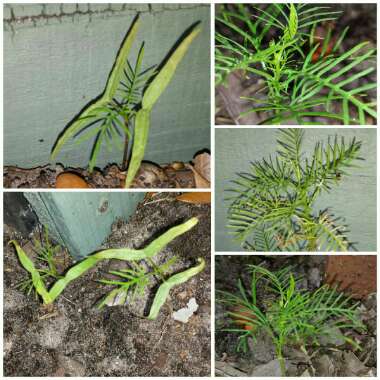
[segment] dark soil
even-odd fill
[[[220,125],[258,125],[270,116],[267,112],[252,112],[242,117],[239,115],[262,105],[241,98],[246,97],[251,97],[257,99],[266,99],[266,93],[263,91],[264,83],[262,79],[253,74],[249,75],[241,70],[231,73],[228,77],[226,85],[217,85],[215,93],[215,102],[216,106],[215,117],[215,124]],[[328,4],[332,10],[337,10],[342,12],[335,24],[334,34],[339,35],[348,26],[349,30],[343,42],[341,50],[346,52],[360,42],[368,41],[371,48],[376,47],[376,4]],[[369,80],[376,83],[376,69],[372,74],[359,80],[352,82],[352,89],[367,84]],[[341,124],[340,120],[326,119],[319,116],[317,117],[310,117],[310,121],[323,125]],[[226,27],[220,23],[216,23],[216,30],[222,33],[232,39],[239,41],[239,35],[235,35]],[[370,62],[364,62],[353,70],[349,70],[346,74],[347,78],[355,74],[356,70],[363,70],[369,67]],[[341,105],[333,102],[331,112],[341,113]],[[376,88],[369,92],[370,99],[376,102]],[[376,120],[371,117],[367,117],[366,122],[369,125],[376,125]],[[283,124],[299,124],[291,120]],[[268,43],[274,36],[268,34]],[[232,10],[235,5],[228,5]],[[352,110],[351,115],[355,114],[355,110]],[[321,111],[317,107],[314,111]],[[254,4],[262,8],[262,5]],[[244,28],[243,24],[238,26]],[[216,14],[219,8],[217,6]]]
[[[198,257],[205,257],[207,265],[205,270],[185,283],[173,288],[157,319],[153,321],[138,316],[138,308],[135,304],[107,307],[100,310],[94,306],[112,288],[95,281],[106,276],[110,267],[115,267],[119,261],[102,262],[69,285],[55,302],[53,310],[47,310],[33,297],[24,294],[14,286],[27,276],[18,262],[15,252],[7,243],[12,237],[21,240],[17,233],[5,227],[4,246],[4,376],[210,376],[210,206],[187,204],[175,200],[175,194],[160,194],[152,199],[140,203],[135,213],[128,221],[118,220],[112,225],[112,232],[102,248],[113,247],[142,247],[169,228],[197,215],[200,221],[195,227],[169,244],[160,254],[159,260],[175,256],[180,259],[174,272],[185,269],[195,264]],[[185,307],[192,296],[200,307],[187,323],[175,321],[171,312]],[[155,289],[149,289],[146,299],[146,312],[154,295]],[[28,241],[22,240],[22,246],[31,245]]]
[[[377,334],[376,325],[376,292],[361,298],[357,310],[359,317],[368,330],[364,332],[348,329],[341,332],[350,337],[362,346],[362,351],[356,350],[350,345],[332,337],[321,340],[321,346],[307,346],[307,357],[299,348],[287,346],[284,354],[288,369],[288,376],[376,376],[376,338]],[[216,371],[216,376],[280,376],[276,364],[274,347],[269,337],[265,334],[259,334],[256,342],[249,342],[249,350],[245,353],[236,351],[238,335],[231,332],[222,331],[229,325],[225,316],[225,306],[217,302],[215,319]],[[220,256],[216,258],[215,277],[216,291],[221,290],[237,294],[237,281],[239,277],[247,287],[250,281],[247,264],[263,265],[270,270],[274,271],[289,265],[293,266],[292,272],[298,276],[302,276],[301,287],[313,291],[320,287],[326,280],[325,270],[327,258],[323,256],[310,256]],[[258,287],[258,302],[266,302],[272,295],[268,294],[264,287]],[[362,258],[363,262],[367,259],[367,256],[357,256]],[[345,291],[349,295],[349,287]],[[336,285],[340,285],[339,278]]]

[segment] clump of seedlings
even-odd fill
[[[45,282],[49,282],[58,280],[61,276],[58,271],[56,262],[57,258],[57,254],[61,249],[61,245],[55,245],[50,241],[48,229],[45,225],[41,241],[34,238],[33,246],[33,250],[36,254],[36,271],[38,271],[40,278]],[[31,294],[34,288],[32,278],[27,278],[18,284],[17,287],[26,292],[27,296]],[[39,294],[35,291],[36,298]]]
[[[162,281],[164,281],[173,264],[176,262],[177,258],[173,257],[165,263],[157,266],[151,259],[146,259],[152,268],[150,272],[143,264],[131,262],[129,267],[116,271],[115,270],[109,271],[109,274],[121,278],[117,280],[105,279],[98,280],[104,284],[118,286],[109,293],[99,305],[100,308],[107,304],[116,300],[118,304],[125,304],[128,296],[131,292],[131,302],[133,302],[136,297],[143,296],[145,290],[150,284],[153,278],[158,278]]]
[[[320,142],[316,143],[311,157],[307,159],[302,151],[304,130],[298,129],[279,129],[277,156],[251,163],[251,173],[238,173],[238,179],[233,180],[234,187],[230,189],[235,195],[229,198],[228,223],[227,227],[231,229],[236,241],[240,242],[244,248],[249,250],[270,252],[275,251],[346,251],[354,246],[347,237],[348,228],[341,222],[340,218],[333,215],[328,208],[315,212],[314,205],[318,197],[324,192],[329,192],[333,186],[337,186],[343,177],[349,175],[348,170],[354,167],[354,162],[361,159],[359,155],[362,143],[354,138],[347,143],[343,137],[330,139],[326,143]]]
[[[16,241],[10,241],[15,247],[20,261],[23,267],[30,273],[32,284],[37,294],[41,297],[44,304],[49,306],[62,293],[67,285],[93,267],[100,261],[112,259],[127,261],[132,267],[115,273],[128,281],[116,281],[108,282],[102,280],[103,283],[111,283],[120,287],[110,292],[99,306],[102,307],[109,299],[113,298],[117,295],[126,295],[130,290],[134,289],[136,295],[144,291],[149,284],[150,276],[156,276],[160,278],[161,282],[155,295],[148,317],[148,319],[155,319],[166,300],[172,287],[185,282],[202,271],[205,266],[205,260],[199,257],[197,265],[179,273],[172,275],[167,274],[169,267],[173,264],[173,260],[170,260],[165,264],[158,266],[153,265],[153,272],[148,272],[136,263],[145,260],[149,261],[168,244],[174,239],[194,227],[198,222],[198,218],[192,218],[180,225],[173,227],[152,242],[147,247],[138,250],[129,248],[109,249],[101,251],[89,256],[72,267],[52,285],[48,291],[40,270],[36,269],[33,261],[29,258]]]
[[[134,133],[131,157],[129,161],[125,187],[130,187],[142,161],[148,139],[150,124],[150,117],[153,107],[170,82],[178,66],[192,42],[200,32],[200,27],[193,28],[158,69],[152,67],[143,69],[144,45],[141,46],[137,55],[136,63],[132,65],[127,59],[139,26],[139,21],[137,18],[132,25],[120,49],[102,95],[87,105],[82,111],[59,136],[52,150],[51,156],[53,160],[69,139],[76,138],[75,143],[80,144],[89,139],[94,139],[89,165],[89,173],[93,171],[102,145],[104,141],[110,151],[113,147],[112,143],[122,150],[124,145],[123,166],[126,170],[129,147],[131,139],[131,130],[134,126]]]
[[[290,266],[273,273],[261,266],[248,265],[251,276],[248,291],[244,286],[241,280],[238,281],[238,295],[223,291],[218,291],[218,302],[225,304],[228,309],[226,314],[229,321],[229,327],[224,330],[235,333],[239,335],[237,350],[248,350],[248,339],[253,339],[253,345],[261,343],[256,339],[259,334],[265,332],[271,339],[275,347],[275,352],[280,364],[282,376],[286,376],[286,364],[283,355],[284,346],[297,346],[309,357],[306,347],[318,345],[322,337],[331,336],[344,340],[355,348],[360,349],[359,345],[353,340],[339,331],[350,328],[362,331],[366,329],[357,316],[357,304],[352,304],[350,298],[325,285],[312,292],[299,289],[300,278],[294,277]],[[257,296],[259,288],[263,287],[268,295],[264,301]]]
[[[271,4],[266,7],[238,4],[233,6],[224,6],[216,20],[222,30],[216,33],[215,56],[216,84],[226,83],[226,79],[229,74],[238,70],[244,72],[247,78],[255,78],[263,83],[253,97],[241,97],[252,102],[252,109],[240,116],[250,113],[262,113],[264,116],[262,124],[322,124],[313,120],[320,117],[327,123],[331,120],[337,120],[342,124],[375,124],[370,118],[376,119],[375,101],[369,92],[376,88],[376,83],[369,77],[376,68],[376,52],[367,41],[363,41],[345,51],[345,39],[349,28],[344,29],[340,34],[335,31],[335,23],[341,12],[332,10],[329,6],[318,6],[311,4]],[[358,79],[364,83],[357,86]]]

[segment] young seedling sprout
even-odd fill
[[[286,366],[283,351],[285,346],[297,346],[307,354],[307,346],[318,345],[323,336],[332,336],[341,339],[357,348],[361,348],[354,340],[342,333],[340,329],[352,329],[364,330],[365,326],[360,321],[357,314],[357,303],[352,303],[350,298],[325,285],[312,292],[298,289],[297,283],[300,279],[293,275],[291,266],[273,273],[261,266],[249,265],[250,283],[247,291],[241,279],[238,283],[238,294],[222,291],[218,291],[217,301],[227,306],[228,327],[224,331],[235,333],[239,335],[237,350],[248,350],[248,340],[252,338],[254,346],[261,343],[256,338],[263,332],[267,333],[274,345],[277,358],[280,364],[282,376],[286,376]],[[268,293],[274,297],[265,302],[257,296],[258,289],[262,284]]]
[[[67,127],[58,137],[52,150],[51,156],[53,160],[65,144],[71,139],[79,138],[75,142],[79,144],[89,139],[93,139],[93,146],[89,163],[89,172],[94,169],[102,145],[105,140],[108,149],[112,151],[112,142],[122,149],[124,144],[123,167],[127,166],[128,147],[131,140],[131,129],[134,125],[134,133],[131,157],[128,168],[125,187],[130,187],[143,159],[148,139],[150,126],[150,118],[153,107],[170,82],[178,66],[192,42],[200,32],[200,27],[193,27],[190,32],[177,46],[159,70],[147,69],[142,69],[142,63],[144,55],[144,45],[140,47],[134,67],[127,59],[139,27],[138,17],[133,23],[120,49],[103,93],[96,101],[88,104],[80,114]]]
[[[226,84],[228,74],[239,71],[245,73],[246,77],[264,82],[260,90],[252,96],[241,97],[252,103],[252,108],[239,116],[241,117],[254,112],[262,124],[328,124],[333,121],[346,125],[353,124],[367,125],[371,119],[376,120],[377,114],[374,96],[369,94],[378,86],[371,76],[376,69],[376,51],[367,40],[347,49],[344,43],[349,28],[344,29],[341,34],[332,35],[331,24],[338,18],[341,12],[332,10],[330,6],[310,4],[274,4],[254,6],[247,4],[230,4],[222,6],[217,18],[217,27],[215,49],[215,75],[217,84]],[[319,30],[324,25],[330,25],[322,41]]]
[[[57,266],[56,257],[59,250],[61,250],[60,245],[52,245],[49,235],[48,229],[45,225],[42,238],[41,241],[37,240],[34,241],[33,251],[36,253],[36,261],[38,264],[36,268],[41,278],[44,282],[56,280],[61,277],[57,270]],[[24,291],[29,295],[34,289],[33,282],[31,278],[27,278],[18,284],[17,287]],[[36,297],[38,297],[38,293],[35,291]]]
[[[9,242],[15,246],[20,262],[24,268],[30,273],[35,290],[42,299],[45,305],[52,304],[57,297],[62,293],[67,285],[95,266],[99,261],[112,259],[121,260],[133,263],[143,260],[148,260],[152,258],[168,244],[177,237],[192,229],[199,221],[194,217],[177,226],[173,227],[150,243],[147,247],[138,250],[126,248],[113,249],[109,249],[101,251],[89,256],[69,269],[62,278],[55,282],[49,290],[47,289],[43,279],[31,260],[22,249],[16,241]],[[164,278],[155,295],[154,300],[147,318],[152,319],[157,318],[159,311],[166,300],[170,290],[174,286],[185,282],[202,271],[205,267],[205,260],[199,257],[197,265],[177,274]],[[141,272],[137,271],[135,274],[135,279],[140,278],[140,283],[136,282],[132,286],[140,285],[140,291],[142,286],[147,284]]]
[[[317,199],[322,193],[330,191],[332,187],[338,185],[343,177],[349,175],[349,171],[360,158],[361,142],[353,138],[347,143],[344,138],[329,139],[327,143],[317,142],[310,158],[306,158],[302,150],[304,130],[298,129],[278,129],[278,154],[252,163],[250,173],[238,173],[238,179],[233,181],[233,187],[229,189],[234,195],[229,198],[228,225],[236,239],[247,249],[258,251],[346,251],[352,246],[347,236],[347,227],[341,224],[339,218],[333,216],[328,208],[315,213],[314,206]]]

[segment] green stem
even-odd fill
[[[282,345],[277,345],[276,350],[277,359],[278,359],[280,365],[281,375],[283,377],[287,376],[286,375],[286,367],[285,360],[282,354]]]
[[[124,151],[123,155],[122,166],[121,170],[124,171],[128,170],[127,169],[128,163],[128,153],[129,139],[127,134],[125,134],[124,147]],[[125,118],[125,123],[127,129],[128,127],[128,122],[127,118]]]

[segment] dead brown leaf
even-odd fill
[[[210,188],[210,184],[211,168],[210,170],[211,162],[211,157],[209,153],[205,152],[197,155],[193,160],[194,165],[186,164],[187,168],[192,170],[194,176],[196,188]]]
[[[205,152],[200,154],[199,154],[193,159],[194,169],[204,178],[208,181],[210,182],[211,170],[211,157],[209,153]]]
[[[186,192],[176,197],[176,200],[188,203],[201,204],[210,204],[211,202],[211,193],[209,192]]]

